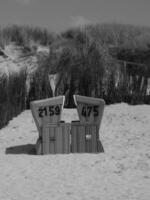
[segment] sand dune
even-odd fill
[[[38,134],[30,111],[28,110],[12,120],[7,127],[0,130],[0,199],[5,200],[28,200],[26,199],[47,200],[51,199],[56,200],[60,199],[65,200],[69,199],[80,200],[150,200],[150,112],[150,106],[146,105],[132,106],[123,103],[114,105],[106,106],[100,130],[100,137],[106,153],[96,154],[80,154],[58,155],[53,155],[39,156],[35,155],[34,147]],[[75,110],[64,110],[63,117],[66,121],[70,121],[74,119],[78,119],[77,114]]]
[[[0,75],[1,77],[4,73],[8,78],[10,74],[19,73],[22,69],[27,70],[28,76],[28,80],[37,69],[38,65],[38,59],[40,56],[45,57],[43,56],[48,56],[49,52],[49,48],[47,47],[42,46],[38,46],[37,52],[32,52],[32,50],[30,50],[24,47],[20,46],[18,46],[15,42],[14,44],[13,42],[8,45],[5,46],[4,49],[0,48]]]

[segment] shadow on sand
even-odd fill
[[[6,149],[5,153],[8,154],[25,154],[32,155],[36,155],[36,153],[35,144],[25,144],[27,145],[14,146],[6,148]]]
[[[36,153],[36,149],[35,144],[27,144],[25,145],[14,146],[10,147],[6,148],[6,149],[5,153],[8,154],[22,154],[33,155],[37,155]],[[101,141],[99,141],[98,146],[98,151],[99,153],[103,153],[104,151],[103,145],[102,145]]]

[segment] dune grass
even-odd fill
[[[3,47],[11,42],[15,42],[18,45],[26,47],[31,49],[34,46],[42,45],[49,46],[50,50],[50,54],[47,56],[38,56],[38,66],[30,82],[30,89],[27,94],[26,87],[27,72],[22,71],[18,74],[13,73],[9,77],[5,75],[0,78],[0,128],[7,124],[10,119],[18,114],[26,108],[29,108],[30,101],[50,97],[53,95],[49,84],[48,77],[48,73],[60,73],[60,78],[59,83],[56,88],[56,95],[66,95],[65,107],[74,107],[72,95],[77,94],[101,98],[105,99],[106,103],[126,102],[134,104],[143,103],[150,103],[150,97],[146,95],[146,90],[148,86],[148,79],[149,77],[142,64],[140,68],[131,64],[124,65],[124,62],[118,62],[117,57],[113,57],[110,52],[110,47],[116,47],[120,52],[120,49],[127,49],[128,55],[121,57],[131,61],[132,57],[130,51],[139,49],[138,53],[146,52],[150,52],[150,28],[127,25],[115,24],[98,24],[96,25],[90,25],[80,28],[76,28],[68,30],[57,35],[44,29],[41,29],[37,27],[21,26],[16,25],[3,27],[0,28],[0,46]],[[138,62],[139,60],[135,57],[134,62]],[[147,64],[146,69],[149,70],[149,65]],[[144,58],[141,62],[145,62]],[[131,76],[133,81],[131,81]]]
[[[26,72],[24,71],[22,71],[18,74],[12,74],[8,77],[9,76],[3,75],[0,79],[0,128],[1,128],[7,124],[9,120],[10,120],[15,116],[16,116],[23,111],[26,107]]]

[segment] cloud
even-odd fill
[[[72,16],[71,17],[71,25],[74,26],[78,27],[79,25],[79,27],[82,26],[89,24],[93,23],[91,21],[87,19],[82,16],[74,16],[76,17]]]
[[[16,2],[24,5],[28,5],[34,0],[15,0]]]

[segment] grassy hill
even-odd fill
[[[1,25],[0,30],[0,44],[3,48],[6,44],[7,45],[12,42],[14,42],[18,45],[29,47],[34,46],[32,45],[37,45],[41,44],[42,45],[48,45],[56,38],[56,34],[52,32],[49,32],[48,30],[37,27],[26,26],[16,25],[11,25],[3,27]]]
[[[98,24],[96,25],[90,25],[83,27],[69,29],[57,35],[47,30],[36,27],[23,26],[13,25],[0,28],[0,73],[3,66],[7,69],[7,73],[0,80],[0,86],[1,90],[0,101],[0,116],[1,121],[0,128],[4,125],[15,115],[16,115],[24,109],[29,108],[29,104],[31,100],[44,98],[53,96],[48,79],[48,73],[59,73],[61,77],[56,88],[56,95],[66,95],[66,100],[65,104],[67,108],[74,106],[72,95],[77,94],[102,98],[105,99],[106,103],[126,102],[134,104],[145,103],[150,103],[150,87],[149,83],[150,71],[150,28],[118,24]],[[12,73],[12,67],[14,63],[19,69],[23,69],[18,74]],[[12,51],[18,57],[9,57]],[[24,57],[23,61],[19,60],[20,55]],[[15,48],[9,44],[16,44]],[[13,47],[10,52],[10,46]],[[9,59],[9,65],[6,64]],[[20,52],[17,54],[18,48]],[[8,72],[11,68],[11,73]],[[13,104],[12,102],[13,95]]]
[[[131,25],[115,24],[99,24],[95,25],[89,25],[85,26],[82,30],[86,32],[86,33],[90,38],[98,43],[103,46],[116,46],[119,48],[141,49],[145,49],[149,48],[150,42],[150,28],[148,27],[135,26]],[[65,37],[68,38],[76,37],[79,30],[80,29],[71,29],[69,30],[68,30],[61,34]]]

